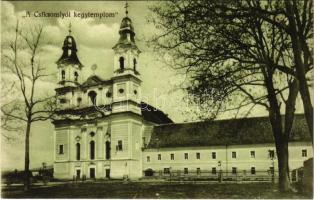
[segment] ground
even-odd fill
[[[307,198],[313,199],[311,195],[307,195],[296,193],[285,193],[283,194],[278,191],[275,185],[268,183],[245,183],[247,184],[225,183],[221,184],[215,183],[204,183],[200,184],[192,183],[159,183],[131,182],[127,183],[114,181],[115,182],[95,182],[73,183],[69,182],[65,183],[50,183],[46,186],[41,185],[33,186],[31,190],[25,193],[22,186],[2,186],[2,197],[5,198],[178,198],[185,198],[189,199],[194,198],[225,198],[223,199],[236,198],[248,199],[257,198],[283,198],[288,199],[292,198],[296,199]]]

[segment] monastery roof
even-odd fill
[[[173,123],[173,122],[168,116],[168,115],[163,112],[144,102],[141,102],[140,107],[141,105],[141,111],[143,118],[147,121],[152,122],[158,124],[166,124]]]
[[[252,118],[232,119],[201,122],[162,125],[158,126],[154,126],[150,142],[147,148],[157,148],[180,147],[205,146],[214,145],[226,145],[249,144],[274,143],[274,141],[270,123],[268,117],[256,117]],[[292,130],[291,138],[290,141],[311,141],[308,132],[308,130],[304,115],[296,115]]]

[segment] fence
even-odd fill
[[[147,179],[162,179],[170,181],[207,181],[226,182],[230,181],[235,182],[271,182],[273,183],[278,182],[278,171],[266,170],[268,171],[248,171],[244,170],[240,171],[223,171],[221,170],[216,172],[203,170],[202,171],[198,170],[191,171],[183,170],[178,170],[162,171],[164,170],[154,171],[149,169],[144,171],[143,172],[143,176]],[[300,181],[303,176],[302,170],[294,170],[290,172],[290,177],[292,182]]]

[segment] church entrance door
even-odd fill
[[[110,178],[110,169],[106,169],[105,172],[105,176],[106,178]]]
[[[95,179],[95,168],[90,168],[90,177],[91,179]]]
[[[78,169],[76,171],[76,179],[80,179],[81,171],[82,170]]]

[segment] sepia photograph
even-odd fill
[[[1,198],[10,199],[313,199],[313,133],[314,75],[313,50],[314,46],[313,15],[314,9],[312,0],[106,0],[59,0],[1,0],[1,135]]]

